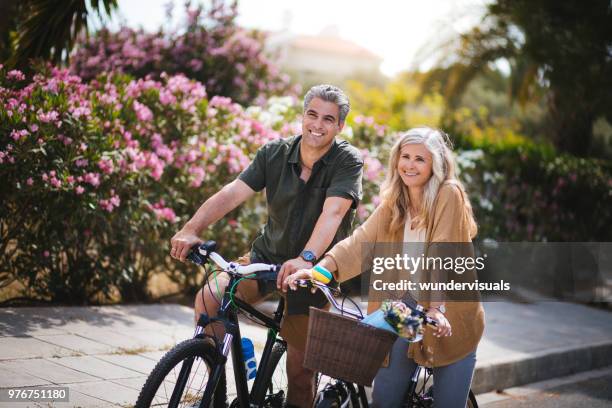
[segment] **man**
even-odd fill
[[[204,202],[193,217],[171,240],[171,256],[184,262],[190,248],[201,242],[200,235],[208,226],[217,221],[257,192],[266,189],[268,219],[263,232],[254,240],[249,261],[282,264],[277,281],[277,290],[286,277],[300,269],[309,268],[334,244],[348,235],[356,206],[361,198],[361,183],[363,164],[359,151],[346,142],[336,140],[336,135],[341,131],[350,108],[348,98],[339,88],[329,85],[317,85],[310,89],[304,98],[304,114],[302,122],[302,135],[270,142],[259,149],[254,159],[238,178]],[[311,407],[314,392],[313,373],[302,366],[307,331],[308,305],[323,306],[307,290],[300,294],[288,296],[287,312],[282,323],[281,335],[287,342],[288,406]],[[218,276],[213,291],[205,287],[195,296],[195,319],[202,313],[215,316],[218,305],[215,293],[223,292],[229,278],[225,276]],[[238,285],[237,295],[251,303],[261,300],[270,291],[257,281],[245,280]]]

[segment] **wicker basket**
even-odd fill
[[[397,337],[393,333],[364,324],[357,320],[311,307],[304,364],[306,368],[317,371],[334,378],[366,386],[370,386],[385,357],[388,353]]]

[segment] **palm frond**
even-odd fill
[[[77,36],[83,31],[87,29],[87,21],[89,10],[85,0],[67,0],[59,2],[55,0],[27,0],[22,7],[22,20],[17,27],[17,34],[13,43],[14,53],[8,65],[19,67],[27,67],[31,58],[42,58],[56,63],[68,59],[69,52],[73,47]],[[90,0],[90,7],[102,16],[102,7],[108,15],[118,6],[116,0]]]

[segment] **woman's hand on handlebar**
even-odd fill
[[[312,269],[299,269],[294,273],[286,277],[282,283],[282,291],[287,292],[288,286],[292,290],[297,290],[297,280],[304,279],[309,280],[313,279],[312,273]]]
[[[286,279],[294,274],[298,271],[303,269],[310,268],[313,266],[311,262],[308,262],[299,257],[284,262],[279,272],[277,279],[277,288],[282,290],[283,292],[287,292],[287,288],[285,284]]]
[[[175,259],[185,262],[186,258],[190,251],[192,247],[199,244],[203,242],[193,231],[187,230],[183,228],[183,229],[177,232],[171,239],[171,246],[170,255]]]
[[[437,322],[436,327],[431,327],[434,331],[434,335],[437,337],[444,337],[452,335],[452,329],[450,324],[448,320],[442,312],[436,308],[431,308],[427,311],[426,315]]]

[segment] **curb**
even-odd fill
[[[506,389],[512,387],[569,375],[576,373],[592,370],[612,365],[612,342],[607,341],[581,347],[557,348],[537,353],[533,353],[520,360],[501,359],[476,368],[472,384],[472,391],[477,394]]]

